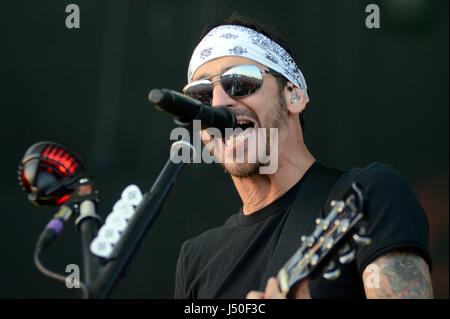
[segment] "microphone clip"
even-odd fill
[[[75,221],[75,224],[79,232],[80,230],[80,224],[86,219],[90,218],[94,219],[98,227],[102,226],[103,221],[96,213],[99,200],[99,193],[97,189],[94,181],[91,177],[87,176],[83,176],[78,180],[74,191],[68,199],[64,205],[68,206],[75,212],[79,214]]]

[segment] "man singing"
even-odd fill
[[[306,198],[297,196],[300,192],[311,191],[313,187],[320,192],[329,192],[318,176],[343,176],[346,172],[324,167],[310,152],[304,142],[303,135],[305,125],[303,114],[309,99],[305,78],[284,41],[264,27],[241,16],[234,15],[228,19],[206,27],[191,57],[188,72],[188,83],[183,90],[185,94],[213,106],[225,106],[235,114],[241,133],[217,139],[204,130],[201,135],[203,143],[212,145],[211,150],[231,177],[242,201],[242,208],[222,225],[187,241],[182,245],[176,271],[175,298],[285,298],[286,294],[281,291],[279,281],[272,276],[266,278],[268,265],[279,250],[284,250],[278,244],[290,214],[299,214],[301,219],[314,196]],[[431,262],[428,244],[428,225],[426,217],[417,199],[403,178],[389,165],[374,163],[359,170],[358,182],[368,202],[365,212],[367,216],[367,232],[372,240],[369,246],[356,246],[354,260],[340,268],[341,275],[331,282],[320,276],[304,279],[293,287],[288,296],[298,298],[433,298],[430,276]],[[271,146],[251,148],[252,141],[259,147],[263,138],[255,132],[267,129],[266,144],[277,144],[277,170],[265,174],[261,169],[273,164],[273,158],[267,163],[261,162],[254,152],[265,152]],[[277,128],[276,142],[268,138],[270,128]],[[245,161],[237,161],[237,153],[245,154]],[[376,283],[371,281],[374,268],[377,274]],[[306,234],[298,233],[295,240]]]

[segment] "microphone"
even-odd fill
[[[86,169],[84,164],[78,156],[67,148],[57,143],[48,141],[34,143],[26,152],[19,166],[18,175],[19,183],[28,194],[28,199],[37,206],[62,206],[46,226],[39,237],[36,247],[39,249],[43,249],[61,233],[64,227],[64,223],[72,216],[73,209],[68,201],[73,192],[77,189],[79,180],[86,174]]]
[[[84,164],[78,156],[67,148],[57,143],[48,141],[42,141],[34,144],[28,148],[19,166],[18,175],[19,182],[22,187],[28,194],[28,199],[34,204],[38,206],[59,206],[66,202],[77,186],[77,182],[82,176],[86,174],[86,168]]]
[[[90,241],[101,223],[101,219],[94,211],[99,200],[93,179],[87,175],[86,167],[80,157],[66,147],[54,142],[44,141],[36,143],[29,147],[19,165],[18,174],[19,183],[28,195],[28,199],[37,206],[60,206],[57,212],[42,231],[36,243],[34,254],[34,262],[39,271],[51,278],[65,282],[67,277],[47,269],[41,262],[40,255],[47,246],[54,241],[63,230],[65,224],[75,212],[80,214],[74,223],[81,235],[85,270],[85,283],[79,282],[85,297],[89,297],[89,285],[98,268],[97,262],[89,252]]]
[[[149,101],[156,106],[156,108],[176,118],[176,123],[185,125],[194,120],[201,120],[201,128],[204,129],[211,127],[217,128],[224,136],[225,128],[229,128],[234,129],[236,126],[236,119],[233,113],[226,107],[214,107],[204,104],[197,100],[172,90],[164,89],[152,89],[149,94]]]

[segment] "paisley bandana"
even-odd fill
[[[293,59],[280,45],[264,35],[252,29],[246,27],[235,25],[222,25],[211,30],[201,41],[195,49],[191,58],[188,70],[188,83],[191,83],[193,75],[200,66],[209,61],[220,57],[229,56],[240,56],[248,58],[282,74],[287,79],[302,90],[308,102],[309,100],[306,82],[303,75]]]

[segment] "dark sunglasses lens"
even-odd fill
[[[208,81],[203,81],[205,82],[195,83],[184,90],[184,93],[189,96],[203,103],[210,104],[211,104],[212,98],[212,84]]]
[[[241,66],[233,68],[224,73],[221,77],[220,81],[223,88],[225,92],[229,95],[233,97],[244,97],[249,95],[257,91],[262,85],[262,76],[260,71],[257,66],[250,65],[248,66]]]
[[[257,91],[262,85],[263,81],[261,72],[258,66],[254,65],[240,65],[232,68],[223,73],[219,80],[224,90],[229,96],[238,98],[247,96]],[[207,79],[203,79],[192,83],[186,86],[183,90],[184,94],[202,102],[208,104],[212,104],[213,84],[215,81],[211,82]]]

